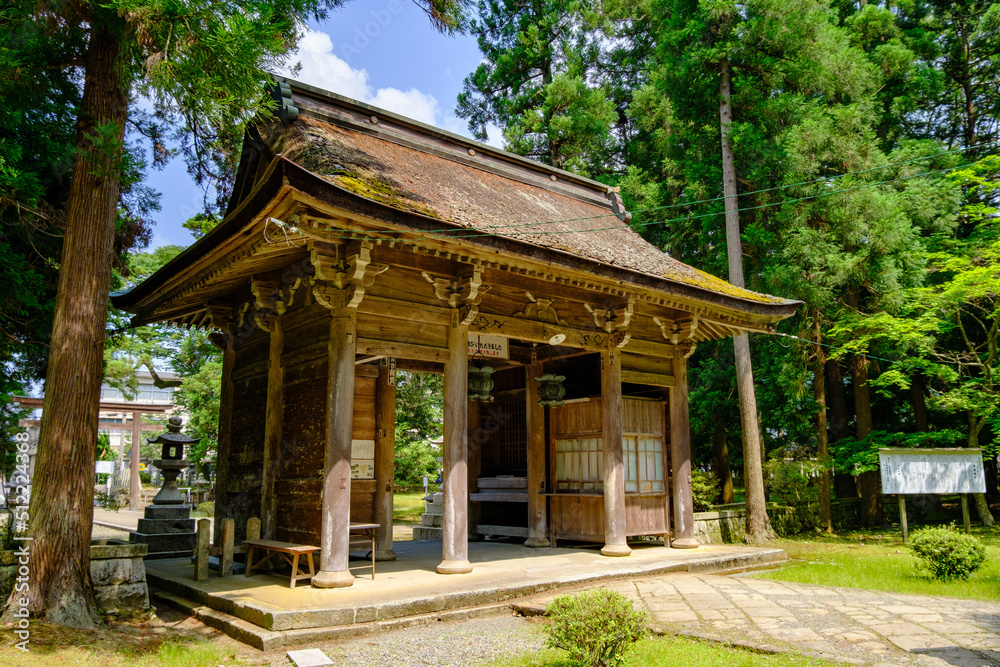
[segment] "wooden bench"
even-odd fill
[[[259,570],[270,566],[270,559],[276,555],[281,555],[291,566],[290,588],[294,588],[297,581],[311,579],[315,573],[313,557],[313,553],[320,551],[320,547],[263,539],[249,539],[244,542],[248,549],[245,574],[249,578],[255,569]],[[299,557],[305,555],[308,566],[308,573],[302,572],[299,567]],[[267,554],[263,559],[256,563],[253,561],[256,550],[261,550]]]

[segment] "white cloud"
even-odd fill
[[[390,87],[375,89],[370,85],[368,72],[364,69],[355,69],[336,54],[330,37],[325,33],[307,29],[299,44],[298,53],[290,58],[286,64],[285,73],[290,73],[291,68],[297,62],[301,64],[301,70],[293,77],[302,82],[395,112],[418,121],[453,131],[467,134],[463,123],[451,114],[444,115],[436,98],[415,88],[405,91]]]
[[[439,126],[441,115],[440,109],[437,101],[432,95],[426,94],[414,88],[404,92],[394,88],[381,88],[375,95],[366,101],[374,105],[431,125]]]

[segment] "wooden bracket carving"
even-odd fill
[[[594,308],[585,302],[584,306],[592,316],[596,326],[608,333],[625,330],[629,325],[633,314],[635,298],[630,297],[625,307],[604,309]]]
[[[478,307],[483,297],[491,287],[482,283],[482,269],[474,266],[472,269],[464,273],[454,280],[448,278],[434,277],[423,271],[422,276],[432,285],[435,296],[448,304],[450,308],[455,309],[462,307],[461,325],[468,325],[478,316]]]
[[[352,241],[344,248],[345,258],[340,258],[340,246],[334,246],[334,256],[329,255],[329,247],[313,246],[310,250],[310,258],[314,268],[313,283],[313,294],[321,305],[331,309],[340,306],[356,309],[364,298],[366,288],[373,285],[377,277],[389,269],[388,265],[371,263],[371,251],[373,244],[369,241]]]
[[[219,330],[227,334],[231,333],[231,331],[235,323],[234,316],[234,310],[231,306],[205,303],[206,316],[208,320],[207,324],[211,327]]]
[[[552,305],[556,299],[552,298],[537,298],[528,292],[524,292],[530,303],[526,305],[523,311],[514,315],[516,317],[521,317],[555,325],[566,326],[566,321],[560,318]]]
[[[672,344],[677,345],[686,340],[693,340],[697,332],[699,319],[697,314],[693,314],[682,319],[675,320],[653,317],[653,321],[660,327],[663,337],[671,342]]]

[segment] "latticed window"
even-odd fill
[[[557,491],[590,491],[603,490],[603,442],[601,437],[577,437],[556,440],[556,467]]]
[[[623,437],[623,445],[625,464],[625,490],[634,492],[647,491],[665,491],[664,480],[664,467],[663,444],[662,439],[658,437],[628,435]]]

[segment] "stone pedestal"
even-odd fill
[[[439,492],[433,494],[430,499],[425,499],[425,512],[422,516],[422,521],[420,526],[414,527],[413,534],[413,540],[441,539],[442,533],[443,507],[443,493]]]
[[[187,505],[150,505],[145,508],[145,517],[138,522],[137,530],[130,533],[129,542],[146,544],[148,548],[147,559],[187,557],[191,555],[195,546],[195,520],[190,517],[191,506]]]

